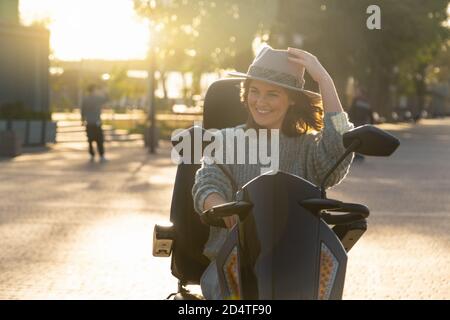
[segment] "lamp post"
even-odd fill
[[[148,149],[150,154],[156,154],[156,133],[155,114],[156,116],[155,107],[155,80],[154,76],[155,72],[155,59],[156,57],[154,48],[150,44],[149,57],[148,85],[148,117],[149,127],[147,133],[147,143]]]
[[[83,99],[83,58],[81,58],[79,64],[78,77],[77,81],[78,85],[77,100],[78,107],[81,111],[81,107]]]
[[[149,112],[148,116],[149,126],[147,139],[147,143],[149,151],[152,154],[156,153],[157,140],[156,113],[155,91],[156,87],[155,82],[156,60],[156,49],[161,43],[161,36],[159,33],[160,29],[158,25],[167,14],[167,10],[172,6],[172,0],[161,0],[159,1],[153,0],[147,2],[151,13],[149,23],[151,41],[149,43],[149,62],[148,85],[148,96]]]

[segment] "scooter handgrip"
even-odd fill
[[[336,200],[330,199],[308,199],[302,201],[299,203],[301,206],[324,219],[328,224],[343,224],[353,222],[358,220],[367,218],[370,213],[369,209],[365,205],[353,203],[347,203]],[[326,210],[333,212],[348,212],[345,214],[333,214],[329,212],[322,212]]]
[[[310,199],[303,200],[299,203],[301,206],[315,214],[317,214],[324,210],[327,210],[341,212],[357,212],[365,216],[365,217],[369,216],[370,211],[365,205],[353,203],[347,203],[340,201],[332,199],[327,199],[314,198]]]
[[[327,212],[323,212],[325,213],[322,213],[321,217],[327,224],[334,225],[339,225],[352,223],[361,220],[365,219],[367,216],[358,212],[351,212],[343,214],[334,214]]]
[[[239,216],[240,221],[244,221],[248,215],[250,211],[254,204],[248,202],[242,201],[236,201],[219,205],[212,208],[203,212],[200,216],[202,222],[211,226],[226,228],[223,218],[235,215]]]

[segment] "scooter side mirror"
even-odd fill
[[[346,150],[342,156],[338,159],[333,167],[329,169],[322,180],[320,186],[322,199],[326,199],[325,184],[328,178],[344,159],[352,152],[357,152],[364,155],[373,156],[389,156],[397,149],[400,144],[400,141],[392,135],[372,125],[364,125],[348,131],[343,134],[343,144]]]
[[[346,132],[343,136],[343,143],[345,148],[349,148],[353,143],[355,146],[352,151],[369,156],[389,156],[397,149],[401,142],[397,138],[383,130],[371,125],[364,125]]]

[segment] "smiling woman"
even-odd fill
[[[21,19],[24,24],[28,25],[36,21],[49,21],[48,26],[51,33],[51,46],[56,58],[64,60],[97,59],[117,60],[122,59],[142,59],[146,57],[150,38],[149,29],[145,21],[138,18],[133,8],[133,2],[129,0],[117,0],[113,1],[105,0],[20,0],[20,7]]]

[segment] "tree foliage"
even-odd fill
[[[277,11],[277,1],[269,0],[169,0],[134,0],[135,8],[141,16],[149,18],[152,37],[152,46],[156,51],[158,70],[175,70],[183,72],[194,72],[194,76],[200,73],[247,64],[252,57],[251,44],[257,34],[269,29]],[[239,60],[245,60],[244,64]]]
[[[448,0],[425,1],[419,0],[392,1],[386,0],[348,0],[344,1],[330,0],[282,0],[281,4],[279,22],[271,40],[274,43],[280,42],[280,34],[283,46],[294,45],[293,34],[301,34],[302,47],[318,56],[337,82],[338,91],[343,94],[346,80],[350,75],[354,77],[372,93],[371,99],[375,108],[382,113],[388,112],[388,103],[389,89],[394,85],[402,84],[402,87],[410,87],[417,80],[424,77],[419,75],[448,42],[449,30],[442,23],[448,18],[446,13]],[[381,30],[369,30],[366,26],[366,21],[369,15],[365,12],[370,5],[378,5],[381,10]]]
[[[398,91],[407,92],[420,91],[431,65],[435,68],[435,57],[442,56],[439,61],[446,61],[445,57],[448,53],[449,28],[443,24],[447,19],[448,0],[435,0],[431,1],[415,0],[394,1],[389,0],[232,0],[134,0],[136,10],[151,21],[153,45],[157,53],[159,71],[174,70],[196,74],[221,68],[233,67],[244,72],[252,58],[251,44],[257,34],[270,34],[269,42],[275,47],[282,48],[289,46],[301,47],[315,54],[334,78],[340,95],[344,94],[347,78],[353,77],[370,92],[372,104],[376,110],[382,113],[389,113],[389,96],[393,86]],[[366,11],[370,5],[378,5],[381,11],[381,30],[369,30],[366,25],[369,15]]]

